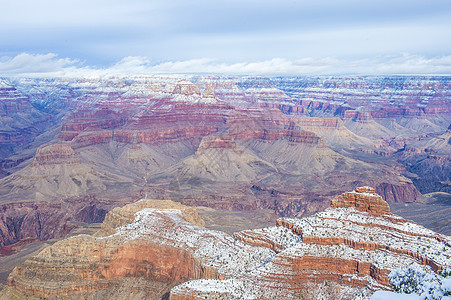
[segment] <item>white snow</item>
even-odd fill
[[[419,295],[413,294],[401,294],[393,292],[387,291],[376,291],[369,300],[420,300],[420,299]]]

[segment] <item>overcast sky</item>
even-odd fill
[[[451,74],[451,0],[445,0],[285,0],[168,0],[164,1],[154,0],[0,0],[0,75],[48,74],[53,75],[125,73],[189,73],[196,72],[242,74],[292,75],[315,74]]]

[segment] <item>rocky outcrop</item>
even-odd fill
[[[208,149],[219,148],[223,149],[232,148],[236,147],[236,144],[234,138],[229,136],[218,136],[210,135],[212,136],[207,136],[203,138],[198,148],[198,151],[202,151]]]
[[[25,202],[6,204],[0,205],[0,247],[12,244],[29,239],[44,240],[63,237],[75,227],[68,221],[74,221],[90,223],[102,221],[106,213],[111,208],[107,205],[103,204],[97,199],[93,197],[84,197],[82,198],[70,198],[63,201],[51,203],[42,201],[40,202]]]
[[[8,279],[8,286],[0,294],[5,299],[11,299],[12,295],[26,297],[40,297],[53,299],[64,297],[73,298],[108,297],[114,299],[131,297],[137,299],[158,298],[170,290],[169,299],[273,299],[306,297],[312,299],[322,293],[326,299],[351,299],[358,293],[365,299],[378,289],[391,290],[388,275],[393,269],[413,265],[428,272],[435,272],[451,265],[451,250],[449,237],[435,233],[401,217],[388,213],[376,215],[366,211],[356,210],[356,206],[332,207],[306,218],[282,218],[277,221],[277,226],[239,232],[233,237],[221,232],[208,230],[194,224],[203,225],[195,209],[170,201],[144,199],[136,203],[109,212],[97,237],[83,235],[66,239],[53,245],[14,269]],[[362,187],[353,192],[370,195],[354,205],[369,208],[375,202],[374,188]],[[140,282],[134,286],[130,281]]]
[[[177,209],[181,211],[181,215],[184,220],[194,225],[204,227],[205,223],[198,215],[196,209],[170,200],[158,200],[158,201],[146,199],[143,199],[139,201],[122,207],[117,207],[110,211],[109,211],[101,225],[101,230],[97,235],[110,235],[115,233],[117,228],[134,222],[136,213],[137,213],[145,208],[164,209]]]
[[[176,85],[172,93],[175,94],[180,94],[188,96],[191,95],[200,95],[202,94],[199,88],[195,85],[191,83],[181,83]]]
[[[203,98],[215,98],[215,94],[214,89],[211,85],[208,85],[202,95]]]
[[[414,265],[429,272],[435,272],[451,265],[451,256],[450,239],[446,236],[437,234],[414,223],[389,213],[387,209],[375,215],[366,210],[376,203],[385,207],[380,197],[374,193],[374,189],[369,187],[358,188],[353,192],[363,195],[356,197],[346,193],[334,202],[336,206],[306,218],[298,219],[283,218],[277,221],[278,227],[245,231],[235,234],[235,237],[248,243],[276,250],[277,254],[258,268],[231,278],[220,280],[198,280],[185,283],[175,287],[171,291],[170,299],[242,299],[317,299],[320,295],[325,299],[353,299],[359,292],[361,299],[367,299],[377,289],[392,289],[387,275],[394,269]],[[290,238],[284,230],[288,230],[300,240]]]
[[[194,209],[169,201],[143,200],[133,204],[110,212],[106,218],[102,231],[104,234],[114,226],[126,223],[134,216],[130,223],[119,227],[113,235],[98,237],[83,235],[64,240],[51,246],[13,270],[8,279],[8,289],[2,293],[10,293],[12,289],[26,297],[43,297],[51,299],[65,297],[104,297],[109,294],[114,299],[122,299],[134,296],[139,299],[150,298],[161,298],[172,286],[188,280],[203,278],[223,278],[254,267],[272,253],[268,250],[246,245],[221,232],[207,230],[187,221],[203,224]],[[129,285],[130,277],[140,282],[139,286]]]
[[[388,203],[383,200],[382,197],[375,193],[375,189],[370,187],[358,187],[352,192],[347,192],[340,196],[336,200],[332,200],[331,205],[332,208],[338,208],[355,207],[358,211],[367,212],[373,215],[378,216],[389,213],[390,209]]]
[[[289,247],[293,246],[299,242],[299,238],[295,235],[289,233],[291,229],[283,226],[279,226],[277,227],[273,227],[258,229],[241,231],[233,234],[233,236],[237,239],[254,246],[269,248],[275,252],[278,253]]]

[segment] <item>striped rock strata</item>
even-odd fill
[[[0,299],[12,299],[32,297],[78,299],[108,298],[113,299],[158,299],[169,296],[170,300],[203,299],[318,299],[320,294],[325,299],[366,299],[377,289],[391,290],[388,275],[391,270],[412,265],[432,273],[451,265],[451,239],[388,212],[377,215],[360,207],[371,208],[370,202],[377,198],[372,189],[365,187],[344,195],[342,200],[352,194],[362,194],[362,202],[344,201],[346,207],[332,207],[306,218],[282,218],[277,221],[277,226],[240,232],[231,236],[222,232],[205,229],[195,209],[170,201],[157,201],[145,200],[111,211],[106,217],[101,230],[96,236],[81,235],[58,242],[13,270],[8,279],[8,285],[0,294]]]
[[[282,218],[277,221],[277,227],[243,231],[235,234],[235,238],[250,244],[271,249],[277,253],[258,268],[225,280],[209,279],[191,281],[175,287],[171,291],[170,300],[206,299],[367,299],[374,291],[379,289],[390,290],[391,286],[388,277],[391,270],[412,265],[430,272],[436,272],[451,265],[451,238],[436,233],[410,221],[389,213],[381,199],[371,188],[361,187],[350,193],[346,193],[332,202],[334,206],[307,218]],[[297,236],[298,240],[289,238],[291,234]]]

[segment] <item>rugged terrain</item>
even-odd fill
[[[370,187],[362,187],[346,193],[332,201],[330,208],[305,218],[281,218],[277,220],[277,226],[241,231],[232,235],[203,228],[204,223],[195,209],[172,201],[145,199],[121,208],[116,208],[108,213],[99,232],[95,236],[79,235],[51,245],[13,270],[8,279],[8,285],[0,293],[1,299],[17,299],[28,297],[82,299],[106,298],[117,299],[158,299],[163,296],[173,299],[316,299],[319,292],[332,299],[367,299],[375,290],[391,290],[388,275],[391,270],[412,265],[428,272],[435,272],[451,266],[451,239],[447,236],[438,234],[415,223],[392,214],[387,203]]]
[[[449,193],[450,156],[450,85],[448,77],[358,77],[284,78],[188,76],[143,77],[93,79],[6,79],[1,81],[0,91],[1,159],[0,178],[0,245],[8,245],[27,238],[46,239],[64,236],[71,228],[69,222],[98,222],[114,207],[130,203],[145,196],[160,199],[168,199],[188,205],[235,211],[272,210],[279,216],[306,216],[325,208],[334,196],[363,184],[371,185],[390,204],[415,202],[421,193],[440,192]],[[434,225],[436,231],[442,227]]]
[[[273,227],[239,232],[233,236],[249,244],[272,249],[276,253],[256,269],[223,280],[211,279],[190,281],[172,289],[170,299],[264,299],[316,299],[321,296],[331,299],[365,299],[375,290],[392,289],[387,276],[391,270],[412,264],[429,272],[441,270],[451,265],[449,237],[437,234],[412,222],[389,213],[388,204],[370,188],[362,187],[353,192],[344,194],[338,199],[332,202],[332,207],[309,217],[298,219],[282,218],[277,221],[278,227]],[[292,233],[300,239],[294,242],[288,238]]]

